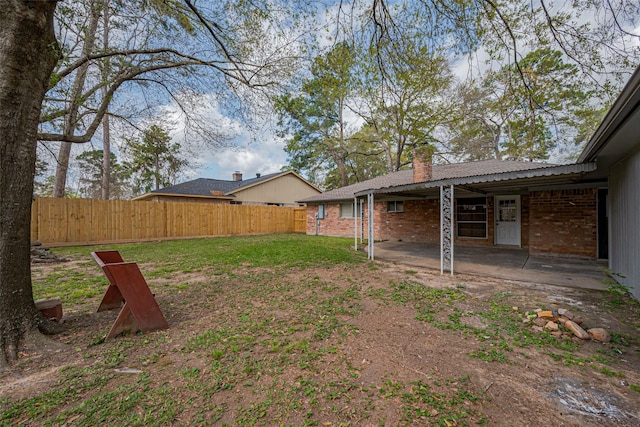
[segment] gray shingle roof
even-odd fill
[[[538,163],[519,161],[505,161],[492,159],[488,160],[451,164],[433,165],[432,181],[437,181],[447,179],[460,178],[504,173],[537,169],[554,167],[557,165],[546,163]],[[409,169],[388,174],[358,183],[333,190],[308,198],[298,201],[304,203],[319,203],[329,201],[351,200],[357,192],[405,185],[413,183],[413,170]]]
[[[244,187],[250,186],[265,180],[267,180],[279,175],[287,173],[288,172],[278,172],[270,174],[263,175],[258,178],[254,178],[238,181],[232,181],[204,178],[200,178],[160,189],[150,192],[156,194],[173,194],[192,195],[211,196],[211,191],[220,191],[226,194],[236,191]]]

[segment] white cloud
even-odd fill
[[[269,126],[263,126],[259,135],[254,135],[238,120],[225,116],[214,96],[209,95],[198,97],[197,101],[190,103],[189,118],[175,102],[161,107],[163,114],[163,123],[172,128],[170,134],[173,140],[179,143],[190,155],[189,159],[193,165],[192,169],[185,178],[192,179],[200,177],[229,180],[234,171],[241,171],[247,179],[258,173],[265,174],[279,171],[286,163],[286,155],[283,149],[284,144],[269,130]]]
[[[248,132],[244,132],[238,141],[238,148],[208,152],[204,158],[204,166],[195,171],[197,176],[227,180],[231,178],[233,172],[238,171],[242,172],[245,179],[254,177],[258,173],[263,175],[280,171],[286,163],[286,154],[284,150],[284,144],[274,135],[267,132],[263,133],[259,140],[251,142],[252,138]]]

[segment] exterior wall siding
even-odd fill
[[[238,191],[235,195],[235,200],[240,201],[244,204],[253,204],[251,203],[263,204],[266,202],[286,205],[297,206],[296,201],[317,195],[320,192],[294,175],[287,174],[243,190]]]
[[[529,197],[529,249],[531,254],[554,254],[571,255],[595,259],[597,255],[597,189],[575,189],[573,190],[556,190],[532,192]]]
[[[640,150],[636,150],[631,156],[618,164],[609,173],[609,227],[610,231],[609,238],[609,267],[612,272],[625,277],[615,277],[629,288],[636,299],[640,299],[640,248],[640,192],[638,188],[640,181]]]

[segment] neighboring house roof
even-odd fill
[[[200,178],[160,189],[135,197],[131,200],[140,200],[149,198],[156,195],[173,196],[182,196],[201,197],[221,199],[234,199],[235,193],[286,175],[293,175],[318,191],[320,190],[293,171],[286,171],[263,175],[259,177],[235,181],[203,178]]]
[[[249,179],[236,181],[221,180],[217,179],[200,178],[160,189],[150,192],[154,194],[170,194],[193,195],[211,196],[213,191],[217,191],[223,193],[220,195],[225,195],[232,196],[232,193],[241,188],[253,185],[257,183],[265,181],[284,174],[287,172],[280,172]]]
[[[444,185],[443,182],[456,180],[462,183],[466,180],[478,181],[479,177],[490,177],[495,180],[501,175],[505,178],[507,174],[522,173],[528,171],[538,171],[547,170],[547,174],[562,171],[558,169],[569,165],[559,166],[553,164],[518,161],[506,161],[492,159],[486,160],[462,163],[437,165],[433,165],[431,180],[425,183],[413,183],[413,170],[403,170],[351,185],[326,192],[300,201],[304,203],[321,203],[327,201],[352,200],[356,195],[361,195],[372,190],[377,193],[387,189],[394,191],[402,191],[406,187],[413,186],[430,187]]]

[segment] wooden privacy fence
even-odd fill
[[[156,202],[55,198],[36,198],[32,205],[31,240],[40,242],[45,245],[73,245],[140,241],[162,239],[213,236],[306,232],[306,224],[295,219],[300,215],[306,219],[305,208],[292,207],[193,203],[183,202]]]
[[[294,232],[299,233],[306,233],[306,208],[294,208]]]

